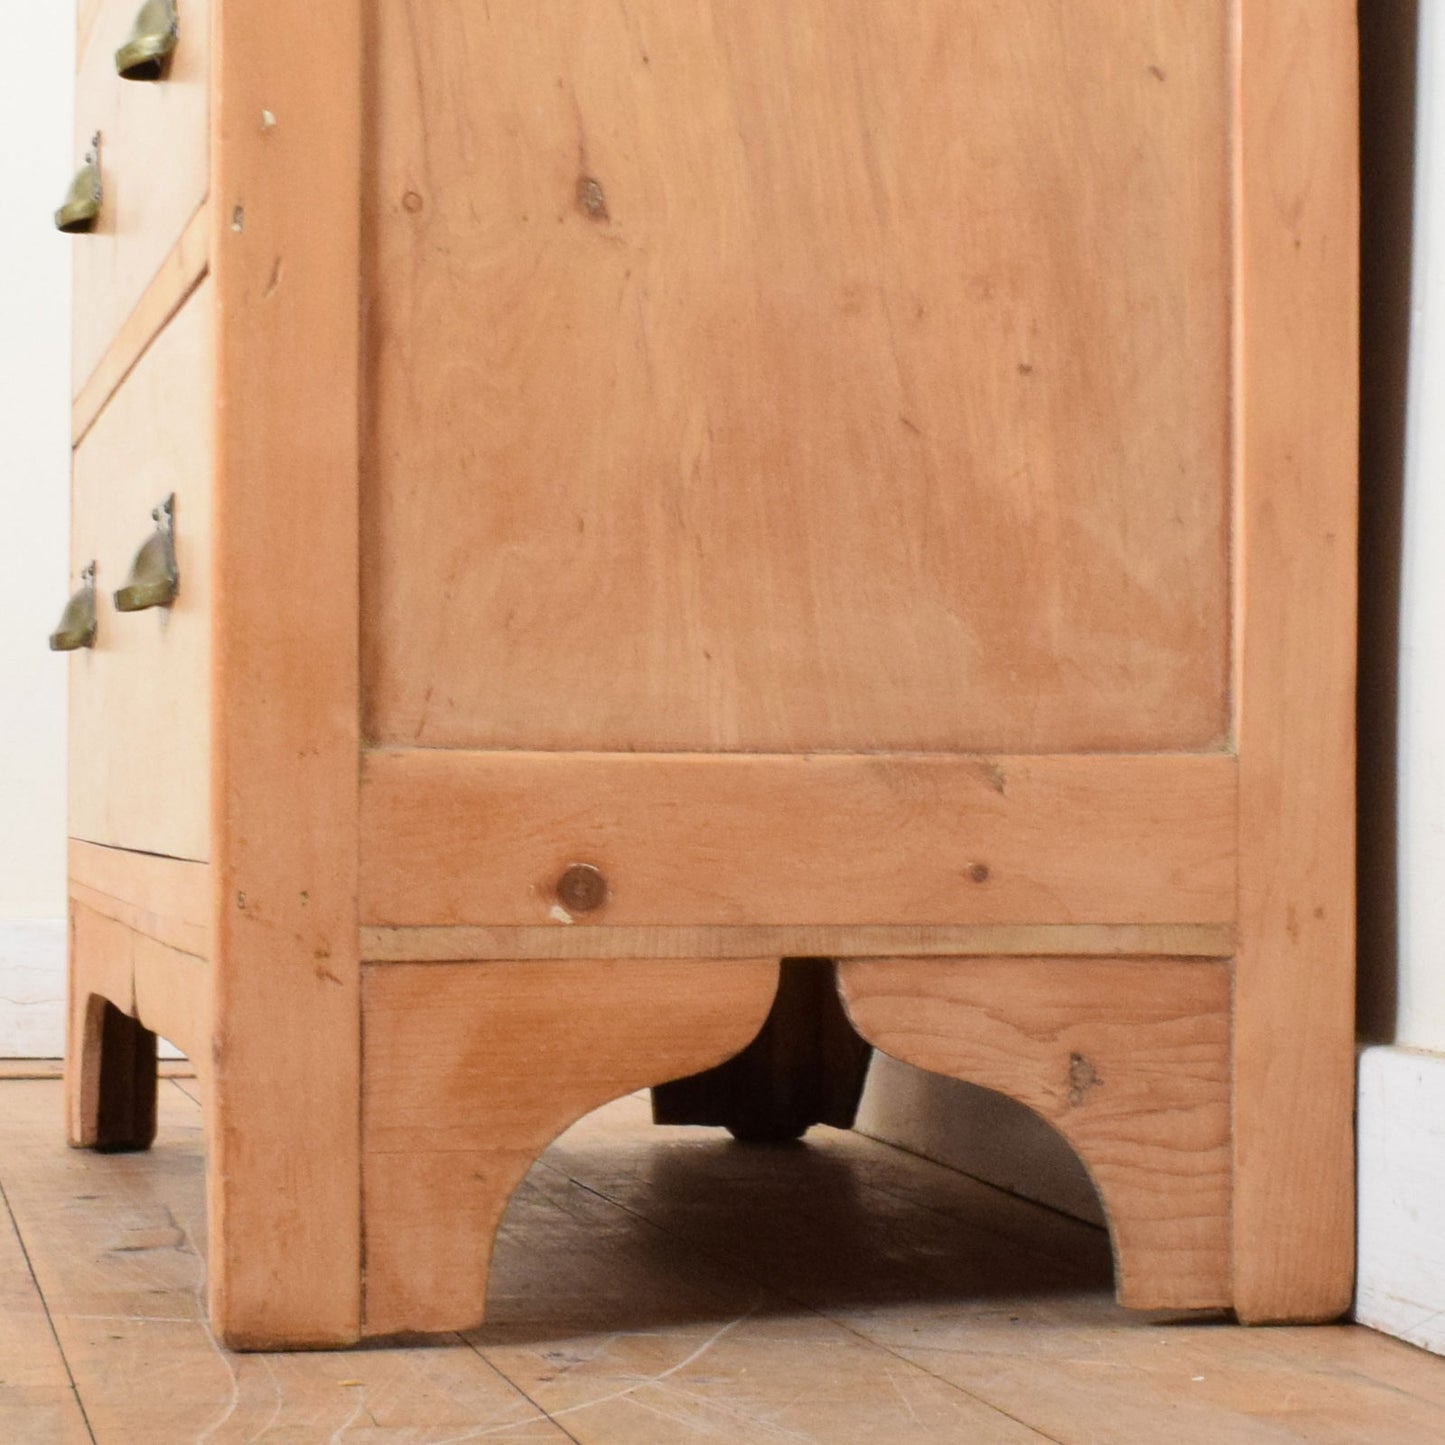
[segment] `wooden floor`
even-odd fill
[[[818,1129],[804,1148],[743,1148],[707,1131],[651,1128],[643,1098],[619,1100],[565,1134],[530,1175],[503,1225],[487,1325],[471,1335],[392,1342],[339,1354],[234,1356],[215,1344],[202,1315],[205,1243],[199,1107],[185,1078],[162,1083],[162,1134],[151,1155],[93,1155],[64,1147],[57,1080],[0,1078],[0,1443],[18,1445],[90,1440],[121,1445],[250,1441],[438,1444],[466,1441],[684,1442],[1073,1442],[1223,1445],[1291,1441],[1394,1445],[1445,1440],[1445,1362],[1359,1328],[1243,1330],[1219,1320],[1131,1317],[1112,1305],[1103,1233],[862,1137]]]

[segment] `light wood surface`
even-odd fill
[[[627,1098],[589,1117],[557,1142],[523,1183],[503,1224],[493,1265],[488,1326],[467,1335],[378,1343],[353,1352],[238,1355],[214,1344],[201,1309],[207,1252],[200,1108],[173,1084],[161,1089],[161,1138],[151,1156],[84,1154],[55,1147],[58,1082],[0,1084],[0,1181],[25,1245],[19,1312],[0,1296],[0,1338],[28,1349],[44,1344],[43,1298],[98,1445],[386,1438],[432,1445],[465,1437],[633,1445],[724,1440],[759,1445],[786,1439],[828,1445],[1007,1445],[1038,1439],[1065,1445],[1286,1445],[1433,1445],[1445,1435],[1445,1372],[1435,1358],[1356,1326],[1243,1331],[1211,1317],[1141,1316],[1119,1310],[1110,1299],[1108,1251],[1101,1232],[862,1137],[819,1130],[801,1149],[744,1150],[707,1131],[651,1128],[644,1099]],[[1,1389],[7,1440],[68,1445],[73,1435],[46,1432],[53,1400],[21,1389]],[[22,1356],[5,1349],[6,1379]]]
[[[750,925],[702,927],[624,927],[577,924],[567,927],[362,927],[361,949],[364,962],[439,962],[496,959],[590,958],[697,958],[900,956],[1146,956],[1176,958],[1230,958],[1234,950],[1234,930],[1228,925],[1012,925],[781,927]]]
[[[130,852],[73,840],[68,845],[70,896],[93,911],[119,921],[134,930],[182,952],[204,958],[210,956],[211,894],[209,867],[205,864]]]
[[[360,1324],[359,987],[356,898],[357,702],[358,173],[362,7],[354,0],[254,0],[220,9],[215,61],[212,264],[218,317],[219,429],[217,450],[216,649],[213,695],[217,1051],[210,1159],[212,1321],[235,1344],[335,1345],[356,1339]]]
[[[78,69],[86,51],[88,34],[101,8],[103,0],[77,0],[77,44],[76,61]]]
[[[156,337],[203,279],[208,269],[211,222],[205,203],[192,216],[177,242],[106,349],[94,371],[76,395],[72,409],[72,443],[78,446],[108,401]]]
[[[134,940],[133,983],[135,1015],[144,1026],[174,1043],[192,1061],[203,1082],[209,1079],[212,1029],[211,971],[206,961],[142,935]]]
[[[1240,941],[1235,990],[1235,1306],[1247,1321],[1330,1319],[1349,1307],[1353,1278],[1354,762],[1358,344],[1358,160],[1355,7],[1346,0],[1243,0],[1241,42],[1238,341],[1242,394],[1238,414],[1239,649],[1237,678],[1240,823]]]
[[[90,842],[195,860],[210,856],[211,494],[213,419],[211,287],[204,282],[143,357],[74,455],[71,549],[72,580],[89,561],[97,561],[98,627],[95,647],[70,653],[69,826],[71,835]],[[155,531],[152,509],[175,493],[174,536],[181,588],[173,606],[126,614],[116,612],[111,595],[127,581],[135,554]]]
[[[163,81],[145,84],[120,79],[113,57],[134,23],[140,0],[102,0],[85,32],[76,81],[76,167],[96,130],[102,133],[103,206],[94,233],[65,238],[72,248],[74,287],[72,330],[73,394],[79,396],[186,229],[207,193],[210,0],[179,0],[180,40]],[[56,178],[57,205],[69,175]]]
[[[363,1128],[366,1259],[365,1328],[368,1334],[465,1328],[482,1319],[493,1238],[512,1193],[549,1142],[583,1115],[625,1093],[711,1068],[742,1050],[760,1031],[778,988],[776,960],[618,962],[596,961],[367,966],[364,987]]]
[[[853,1024],[867,1040],[894,1058],[1009,1095],[1036,1111],[1064,1135],[1090,1172],[1109,1218],[1120,1303],[1138,1308],[1229,1306],[1230,1300],[1230,967],[1137,960],[853,960],[839,965],[839,986]]]
[[[542,925],[582,921],[620,925],[1072,923],[1230,923],[1234,917],[1235,781],[1233,760],[1225,755],[1141,757],[716,756],[507,754],[408,749],[367,752],[362,773],[361,876],[363,921],[375,925]],[[598,866],[611,889],[603,908],[566,918],[555,885],[570,864]]]
[[[366,162],[366,455],[363,558],[365,718],[369,737],[396,745],[667,751],[1210,749],[1228,734],[1228,7],[1217,3],[819,0],[473,6],[405,0],[375,9]]]
[[[30,1441],[34,1445],[82,1445],[93,1441],[42,1298],[3,1194],[3,1179],[0,1175],[0,1361],[0,1438],[12,1441]]]

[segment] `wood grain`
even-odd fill
[[[1333,1319],[1350,1305],[1353,1272],[1354,924],[1354,760],[1358,345],[1358,159],[1355,7],[1346,0],[1242,0],[1238,221],[1238,576],[1240,585],[1237,681],[1240,823],[1240,938],[1235,997],[1235,1294],[1240,1317],[1254,1321]]]
[[[743,1150],[702,1131],[650,1127],[645,1101],[631,1096],[589,1116],[560,1139],[520,1188],[497,1243],[487,1326],[469,1336],[380,1342],[346,1353],[235,1354],[212,1343],[201,1306],[206,1245],[200,1108],[172,1086],[161,1090],[162,1148],[152,1156],[97,1156],[56,1148],[57,1081],[0,1085],[0,1178],[97,1439],[106,1442],[363,1439],[575,1440],[590,1445],[674,1445],[683,1438],[761,1443],[799,1436],[836,1445],[935,1445],[939,1442],[1092,1441],[1211,1445],[1308,1440],[1313,1445],[1427,1445],[1445,1437],[1445,1379],[1430,1355],[1356,1326],[1243,1330],[1218,1319],[1147,1318],[1119,1310],[1109,1295],[1107,1246],[1099,1231],[860,1136],[820,1130],[803,1149]],[[4,1423],[6,1441],[56,1445],[25,1405]],[[36,1344],[41,1321],[22,1312],[21,1351]]]
[[[70,896],[90,909],[127,925],[131,929],[187,954],[209,958],[212,902],[209,865],[131,852],[71,840],[68,847]]]
[[[142,935],[135,939],[133,961],[133,991],[135,1016],[149,1029],[175,1043],[193,1062],[204,1089],[209,1082],[211,1057],[212,1017],[212,973],[206,961]]]
[[[1063,1134],[1088,1168],[1110,1221],[1119,1302],[1135,1308],[1205,1308],[1230,1304],[1230,968],[1222,963],[1185,965],[1155,960],[852,960],[839,965],[840,990],[854,1025],[867,1040],[897,1059],[1009,1095],[1036,1111]]]
[[[968,757],[487,754],[425,749],[368,752],[363,762],[361,844],[362,917],[370,925],[568,925],[558,913],[557,880],[575,862],[595,864],[611,886],[606,905],[581,920],[612,925],[937,925],[1023,923],[1230,923],[1234,912],[1235,779],[1230,757]]]
[[[0,1361],[0,1439],[30,1442],[34,1445],[81,1445],[92,1440],[37,1283],[33,1277],[4,1195],[0,1187]]]
[[[592,961],[369,966],[365,969],[363,1116],[367,1334],[464,1328],[482,1319],[494,1235],[512,1192],[553,1138],[589,1111],[623,1094],[715,1066],[742,1049],[760,1031],[777,991],[777,961]]]
[[[217,300],[219,391],[216,494],[216,650],[213,693],[216,962],[215,1104],[209,1163],[212,1322],[234,1344],[250,1347],[345,1344],[360,1329],[359,978],[356,901],[357,732],[357,573],[358,173],[362,6],[354,0],[321,0],[299,8],[277,0],[221,7],[215,54],[212,268]]]
[[[469,5],[409,1],[371,8],[375,93],[367,113],[363,645],[367,736],[395,745],[643,751],[942,750],[1025,752],[1211,748],[1228,734],[1228,7],[1201,3],[827,0]]]
[[[1097,925],[1003,924],[999,925],[784,927],[749,925],[698,927],[627,927],[575,924],[568,927],[362,927],[361,949],[364,962],[438,962],[495,959],[596,958],[696,958],[900,956],[1146,956],[1176,958],[1230,958],[1234,950],[1234,929],[1227,924]]]
[[[157,336],[208,273],[211,221],[205,203],[192,216],[177,242],[106,349],[97,366],[74,399],[72,410],[72,444],[79,445],[103,408]]]
[[[210,857],[210,750],[212,455],[214,428],[212,287],[204,282],[155,341],[74,454],[71,548],[71,576],[94,559],[97,563],[98,629],[94,648],[70,653],[69,830],[73,838],[196,861]],[[126,582],[137,550],[155,532],[152,509],[175,493],[175,545],[181,581],[175,605],[127,615],[116,612],[111,595]]]
[[[73,258],[72,395],[81,395],[109,348],[172,253],[206,195],[208,186],[208,113],[211,0],[179,0],[180,40],[163,81],[155,83],[122,82],[115,72],[114,54],[134,24],[139,0],[101,0],[85,33],[76,82],[76,165],[97,130],[102,134],[103,207],[94,232],[70,238]],[[64,189],[57,178],[57,203]]]
[[[105,1445],[238,1442],[264,1436],[305,1441],[359,1438],[370,1428],[416,1440],[439,1441],[471,1429],[497,1427],[496,1440],[563,1441],[569,1439],[478,1354],[451,1338],[417,1350],[235,1355],[217,1342],[206,1321],[204,1302],[208,1252],[200,1106],[173,1086],[161,1089],[162,1148],[150,1156],[92,1156],[54,1148],[55,1084],[9,1085],[0,1100],[0,1175],[12,1199],[71,1370],[97,1439]],[[7,1445],[52,1445],[45,1435],[18,1429],[5,1435]]]

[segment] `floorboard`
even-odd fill
[[[861,1136],[816,1129],[803,1147],[745,1148],[709,1131],[651,1127],[644,1098],[624,1098],[567,1131],[529,1176],[510,1208],[498,1244],[487,1324],[465,1336],[399,1340],[337,1354],[235,1355],[216,1345],[202,1314],[205,1242],[200,1117],[193,1081],[163,1083],[160,1139],[149,1155],[97,1155],[64,1147],[59,1081],[0,1077],[0,1442],[346,1442],[350,1445],[440,1445],[482,1439],[649,1445],[679,1442],[1057,1442],[1061,1445],[1311,1441],[1329,1445],[1408,1445],[1445,1440],[1445,1362],[1361,1328],[1244,1330],[1214,1317],[1134,1316],[1112,1304],[1108,1247],[1103,1232]]]

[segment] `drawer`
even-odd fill
[[[69,831],[73,837],[101,844],[204,861],[209,853],[210,544],[213,386],[211,284],[205,281],[157,339],[99,417],[75,454],[72,505],[72,574],[95,560],[98,622],[94,647],[71,654]],[[113,596],[127,582],[136,553],[156,529],[151,510],[174,493],[174,541],[181,586],[172,606],[122,613]]]
[[[101,134],[102,208],[93,231],[74,237],[73,392],[78,394],[205,197],[208,185],[209,0],[179,0],[179,41],[163,78],[153,81],[124,80],[116,73],[116,51],[130,37],[142,0],[102,0],[83,32],[76,88],[77,166],[96,131]]]

